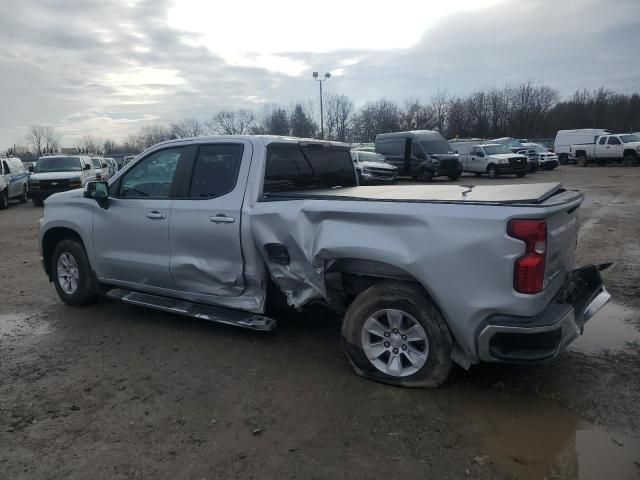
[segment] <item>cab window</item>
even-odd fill
[[[4,174],[8,174],[12,172],[11,171],[6,161],[3,160],[2,162],[2,166],[3,172]]]
[[[140,198],[169,198],[171,195],[172,187],[178,163],[185,152],[185,148],[174,148],[155,152],[150,155],[139,162],[124,175],[121,181],[117,197]]]
[[[214,198],[231,192],[235,187],[242,158],[244,146],[240,144],[219,144],[217,145],[208,145],[200,147],[196,160],[191,181],[189,198]]]
[[[598,143],[601,145],[604,145],[606,143],[607,137],[603,137],[601,138],[600,138]]]
[[[608,144],[611,145],[619,145],[621,144],[620,140],[616,137],[610,137],[609,140]]]

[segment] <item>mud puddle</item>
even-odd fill
[[[640,475],[640,440],[606,430],[581,419],[570,411],[544,400],[491,392],[467,395],[462,392],[455,401],[449,403],[449,408],[458,404],[465,420],[469,422],[462,430],[472,429],[482,437],[482,455],[473,459],[479,464],[492,463],[496,469],[509,477],[525,480],[565,480],[638,479]],[[460,397],[465,398],[460,405]]]
[[[640,331],[632,325],[632,321],[640,319],[640,313],[636,310],[610,302],[585,325],[584,334],[577,338],[569,348],[574,351],[585,353],[598,353],[606,350],[611,351],[621,350],[633,344],[640,344]]]
[[[42,321],[36,322],[27,320],[31,319],[29,315],[21,314],[0,314],[0,341],[5,340],[8,338],[29,335],[43,335],[50,332],[50,327],[49,323]]]

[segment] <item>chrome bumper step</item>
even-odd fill
[[[260,331],[271,331],[278,325],[276,320],[262,315],[230,309],[202,304],[166,297],[116,288],[108,291],[105,295],[109,298],[133,305],[147,307],[171,313],[188,316],[243,328]]]

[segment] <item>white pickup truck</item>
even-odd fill
[[[578,166],[586,166],[589,162],[594,162],[602,166],[609,162],[621,163],[626,166],[638,166],[640,155],[640,135],[634,134],[606,134],[596,138],[594,144],[579,144],[570,146],[570,153],[576,157]]]
[[[574,269],[573,262],[583,195],[554,183],[485,186],[421,185],[359,186],[347,144],[271,136],[223,136],[167,141],[147,150],[106,182],[89,182],[85,188],[56,194],[47,199],[40,223],[40,246],[44,269],[64,303],[84,306],[102,295],[127,303],[257,330],[272,330],[276,325],[277,307],[300,309],[317,302],[343,315],[342,338],[344,349],[357,374],[396,385],[435,387],[445,382],[455,361],[466,368],[477,362],[532,362],[552,359],[580,334],[584,325],[609,299],[597,265]]]
[[[460,160],[464,172],[476,173],[476,177],[486,173],[491,178],[497,178],[502,175],[513,174],[520,178],[524,177],[529,170],[528,157],[522,154],[512,152],[506,145],[490,143],[460,142],[455,143],[451,143],[452,147],[460,156]]]

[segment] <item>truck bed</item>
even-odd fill
[[[581,196],[580,192],[566,191],[560,182],[546,183],[478,186],[468,185],[392,185],[318,189],[267,194],[266,200],[275,199],[284,197],[295,198],[336,199],[349,200],[434,203],[450,203],[504,205],[542,205],[546,206],[570,202]],[[554,202],[549,200],[554,197]]]

